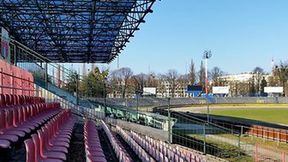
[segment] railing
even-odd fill
[[[258,104],[277,104],[281,103],[283,104],[288,103],[288,97],[215,97],[208,100],[210,104]],[[207,102],[206,98],[200,97],[195,97],[191,98],[171,98],[171,105],[176,107],[186,106],[186,105],[190,106],[193,104],[201,105],[205,105],[208,103]],[[163,98],[152,98],[147,97],[143,98],[138,98],[138,104],[140,107],[151,106],[163,106],[167,105],[167,101],[162,101],[165,99]],[[107,103],[109,103],[120,106],[125,104],[126,106],[131,107],[136,107],[137,105],[137,99],[135,98],[107,98]],[[102,98],[93,98],[95,99],[90,99],[98,102],[104,102]]]
[[[16,66],[20,67],[32,73],[35,79],[40,79],[50,83],[60,88],[65,88],[65,87],[69,81],[72,71],[59,64],[54,63],[49,60],[36,52],[28,48],[22,44],[14,40],[10,40],[10,48],[12,53],[13,51],[15,58]],[[74,95],[73,93],[70,95]]]
[[[34,96],[36,91],[34,87],[33,77],[30,73],[23,70],[19,68],[9,64],[1,60],[0,61],[0,93],[3,94],[14,94],[23,95]]]
[[[0,73],[0,92],[1,94],[5,93],[9,93],[10,90],[10,94],[14,94],[25,95],[33,96],[36,91],[34,88],[34,82],[30,80],[20,77],[14,76],[16,75],[5,73],[1,68]],[[21,83],[13,81],[16,79],[18,79],[22,82],[19,82]],[[12,78],[10,79],[6,79],[7,77]],[[6,84],[4,83],[5,81],[6,83]],[[7,86],[8,85],[10,86]]]
[[[39,54],[32,50],[26,47],[22,44],[14,40],[11,40],[10,45],[11,48],[17,50],[14,50],[16,57],[17,66],[27,70],[34,74],[35,77],[38,78],[45,80],[51,83],[52,83],[58,87],[63,87],[67,82],[68,77],[71,72],[72,74],[72,71],[59,64],[53,63],[48,59]]]
[[[75,86],[82,77],[74,71],[70,70],[59,64],[54,63],[49,60],[36,52],[30,49],[24,45],[14,40],[10,40],[10,49],[12,54],[15,58],[13,62],[19,67],[28,71],[32,73],[35,79],[35,83],[55,93],[61,93],[60,97],[72,100],[76,104],[78,100],[77,92],[77,88],[75,89],[68,88],[68,83],[71,83],[72,79],[76,80]],[[94,106],[86,100],[82,100],[82,103],[88,103],[90,108]]]
[[[242,136],[247,135],[265,139],[273,141],[278,142],[288,143],[288,130],[284,128],[286,127],[287,128],[288,126],[285,126],[279,125],[278,124],[279,128],[275,128],[267,126],[263,126],[254,124],[250,126],[248,124],[244,125],[238,124],[232,124],[228,122],[225,122],[214,120],[212,122],[218,125],[231,130],[235,132],[239,132],[241,135]],[[275,126],[277,126],[278,125],[276,123]]]
[[[66,100],[61,98],[62,97],[57,96],[53,101],[59,102],[63,108],[70,109],[71,109],[72,113],[74,113],[74,114],[85,118],[90,119],[96,120],[105,119],[105,115],[104,111],[97,111],[96,109],[92,109],[85,107],[80,106],[70,102]]]
[[[281,142],[288,143],[288,131],[286,130],[280,129],[276,129],[267,127],[259,126],[253,126],[251,127],[243,127],[248,130],[247,131],[246,134],[258,137],[264,138],[270,140]]]

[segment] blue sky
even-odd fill
[[[227,73],[237,73],[250,71],[257,66],[263,67],[265,71],[270,71],[272,57],[277,63],[281,60],[288,60],[288,0],[163,0],[157,1],[153,8],[154,12],[145,18],[146,23],[140,25],[140,31],[137,31],[134,38],[130,39],[130,42],[120,55],[120,67],[130,67],[136,73],[152,71],[158,73],[164,73],[171,69],[175,69],[181,73],[185,73],[189,66],[190,60],[193,59],[198,70],[202,57],[203,51],[207,49],[211,50],[213,55],[209,63],[209,67],[217,66]],[[117,68],[117,58],[109,66],[111,70]]]

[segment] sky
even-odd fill
[[[268,73],[271,69],[271,61],[273,57],[276,62],[288,60],[288,0],[162,0],[158,0],[152,8],[154,12],[145,17],[146,23],[140,25],[140,30],[135,33],[135,37],[131,38],[130,41],[120,55],[119,62],[120,67],[130,67],[136,74],[141,72],[145,73],[150,72],[161,73],[165,73],[170,69],[175,69],[180,73],[185,74],[189,69],[189,65],[192,58],[198,71],[204,50],[211,50],[212,56],[208,63],[210,68],[217,66],[227,73],[233,74],[252,71],[257,66],[261,67]],[[111,69],[109,70],[117,69],[117,58],[107,66]]]

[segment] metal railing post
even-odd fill
[[[79,76],[80,75],[76,74],[76,105],[79,106]]]
[[[17,66],[17,50],[16,52],[17,49],[15,44],[13,48],[14,49],[13,53],[14,51],[14,60],[13,61],[15,66]]]
[[[107,109],[107,100],[106,97],[107,99],[106,85],[106,80],[107,80],[105,77],[104,82],[104,117],[106,117]]]
[[[138,118],[139,114],[139,92],[137,90],[136,95],[137,107],[136,106],[137,115],[136,113],[137,116],[137,120],[139,120],[139,116]]]
[[[171,132],[172,134],[171,125],[171,121],[170,106],[170,98],[168,98],[168,138],[170,145],[172,142],[172,135]]]
[[[48,64],[49,63],[45,62],[45,77],[44,75],[45,79],[45,83],[49,82],[48,81]]]
[[[208,95],[206,94],[207,110],[207,121],[209,124],[210,120],[210,111],[209,104]]]
[[[238,137],[238,147],[239,151],[238,155],[240,158],[241,154],[241,141],[240,137],[241,139],[241,134],[239,134]]]
[[[204,123],[203,126],[203,152],[205,156],[206,153],[206,123]]]
[[[3,75],[3,68],[0,69],[1,73],[1,93],[2,95],[4,91],[2,86],[4,86],[3,81],[4,80]]]

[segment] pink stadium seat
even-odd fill
[[[4,139],[0,139],[0,148],[4,149],[9,148],[10,144],[10,142],[9,141]]]
[[[21,96],[18,95],[14,95],[14,101],[15,105],[20,105],[19,97]]]
[[[84,138],[85,150],[87,159],[86,160],[90,162],[106,162],[105,156],[102,149],[98,133],[96,126],[94,122],[89,120],[86,120],[84,126]]]
[[[20,105],[26,104],[24,102],[24,97],[25,96],[21,95],[20,94],[19,98]]]
[[[53,151],[62,152],[66,154],[68,153],[68,151],[67,147],[62,146],[60,145],[61,146],[51,144],[50,142],[49,144],[48,131],[47,127],[44,126],[42,129],[43,133],[43,137],[45,144],[45,149],[50,150],[48,151]]]
[[[11,105],[10,98],[10,94],[5,94],[5,106],[7,106]]]
[[[87,158],[87,162],[107,162],[105,158],[106,157],[98,157],[88,156]]]
[[[4,94],[0,94],[0,109],[5,106],[6,106],[6,102],[5,95]]]
[[[19,137],[20,136],[22,136],[22,133],[18,131],[10,131],[7,129],[6,128],[6,122],[5,113],[4,111],[0,111],[0,139],[4,139],[8,140],[12,142],[14,142],[18,141]],[[19,134],[21,135],[17,135],[18,134]]]
[[[25,140],[25,144],[27,152],[27,157],[26,162],[30,162],[31,157],[35,157],[35,162],[38,161],[65,161],[66,159],[66,155],[68,152],[69,143],[72,135],[73,125],[74,127],[75,120],[72,116],[71,118],[71,112],[67,110],[63,111],[62,111],[41,128],[43,129],[37,131],[37,134],[33,134],[32,137],[32,142],[34,147],[35,153],[33,153],[33,151],[29,153],[29,150],[33,148],[29,140]],[[54,104],[55,107],[59,106],[58,104]],[[50,107],[49,105],[46,107]],[[30,154],[34,154],[34,156],[32,155]]]
[[[39,145],[36,145],[34,144],[32,139],[29,139],[24,141],[26,150],[26,162],[40,162],[38,161],[45,162],[62,162],[62,160],[54,159],[50,159],[46,158],[44,159],[39,157],[38,153],[37,155]]]
[[[64,161],[66,160],[66,156],[63,152],[59,152],[48,150],[46,148],[45,144],[42,130],[37,131],[38,133],[38,137],[37,137],[39,140],[40,150],[40,156],[48,158],[52,158],[59,159]],[[34,134],[33,136],[32,134],[32,139],[33,139]],[[37,143],[37,138],[36,140]],[[34,137],[35,139],[36,137]]]
[[[14,96],[11,94],[9,94],[10,101],[10,105],[13,106],[14,104]]]
[[[15,98],[17,98],[15,94],[11,94],[11,104],[13,105],[17,105],[17,99]]]
[[[21,138],[25,137],[25,135],[30,133],[41,125],[55,115],[60,112],[60,105],[53,103],[29,104],[31,105],[25,104],[16,106],[10,104],[12,103],[17,104],[18,98],[14,95],[0,95],[2,98],[5,96],[5,100],[9,100],[9,103],[9,104],[5,106],[0,109],[0,140],[2,140],[1,148],[5,147],[9,144],[17,142]],[[19,96],[19,104],[23,97]],[[14,100],[10,100],[12,97]]]

